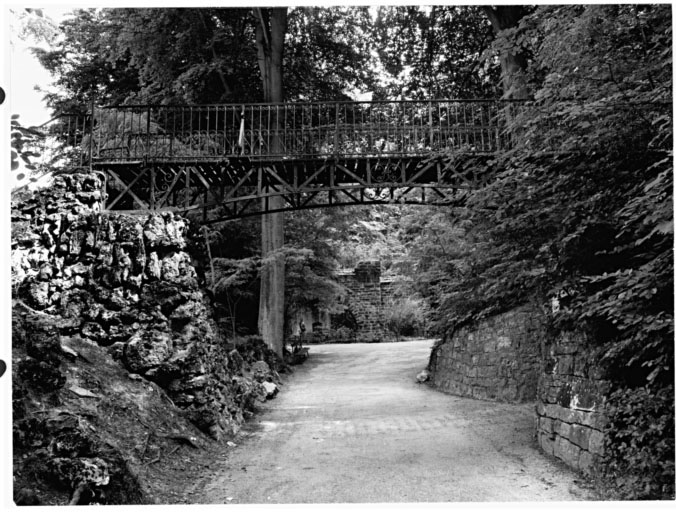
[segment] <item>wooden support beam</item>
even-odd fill
[[[250,168],[246,173],[239,181],[235,186],[231,188],[227,194],[226,193],[225,199],[227,199],[234,196],[237,192],[249,179],[253,174],[258,172],[258,168]],[[260,172],[258,176],[259,186],[260,190]]]
[[[265,166],[266,173],[268,177],[271,176],[277,180],[279,184],[285,187],[291,191],[296,191],[293,185],[289,184],[286,180],[282,179],[279,175],[275,170],[273,165]]]
[[[403,181],[401,185],[412,185],[422,176],[436,165],[436,161],[432,161],[422,167],[418,172],[408,179]]]
[[[125,194],[130,194],[139,205],[143,205],[146,210],[148,210],[148,204],[137,196],[131,189],[140,179],[143,175],[147,172],[148,168],[143,168],[139,174],[127,185],[112,169],[106,169],[106,173],[111,176],[121,186],[125,189],[106,207],[110,209],[122,199]]]
[[[326,169],[327,168],[327,164],[325,163],[304,182],[299,186],[299,189],[303,189],[315,179],[321,175]]]
[[[336,164],[334,168],[339,169],[359,183],[364,186],[369,186],[369,183],[365,181],[350,170],[346,167],[340,164]]]

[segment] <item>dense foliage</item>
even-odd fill
[[[53,50],[35,49],[40,61],[55,77],[59,92],[48,95],[49,103],[57,109],[72,110],[93,101],[103,104],[138,103],[184,103],[253,102],[262,100],[262,88],[257,61],[255,39],[256,19],[250,8],[174,8],[152,9],[122,8],[97,10],[93,9],[78,10],[60,25],[64,36]],[[370,58],[365,35],[372,23],[365,8],[347,7],[318,8],[300,7],[290,10],[285,45],[285,95],[288,100],[340,99],[343,90],[371,86],[375,78],[367,65]]]
[[[507,119],[515,149],[494,159],[498,179],[469,198],[466,211],[447,212],[411,223],[412,233],[422,237],[414,243],[424,248],[418,259],[420,289],[429,291],[443,330],[470,322],[538,296],[542,305],[557,297],[562,308],[553,318],[554,330],[582,330],[590,334],[599,363],[615,390],[609,405],[611,431],[624,439],[607,452],[609,468],[626,470],[634,477],[617,480],[620,497],[673,497],[673,443],[656,443],[656,425],[673,425],[673,253],[671,73],[671,19],[669,6],[593,6],[541,6],[512,29],[501,32],[493,45],[496,52],[507,49],[525,50],[531,56],[527,71],[534,102],[528,105],[513,104]],[[435,267],[429,266],[427,255],[435,246]],[[612,430],[621,423],[622,432]]]
[[[478,6],[456,6],[452,5],[420,6],[379,7],[375,24],[375,46],[383,66],[390,78],[385,85],[385,98],[397,97],[414,99],[443,98],[493,98],[498,96],[499,76],[499,67],[496,60],[482,61],[481,56],[490,46],[493,39],[493,32],[486,16]]]
[[[423,299],[406,296],[395,299],[385,308],[383,321],[385,326],[395,337],[396,341],[400,340],[402,336],[425,335],[427,306]]]
[[[658,499],[673,498],[674,478],[674,425],[673,416],[674,396],[673,385],[656,390],[643,387],[633,389],[621,388],[611,394],[605,409],[611,419],[607,430],[608,434],[605,446],[608,462],[605,472],[613,478],[617,488],[617,497],[625,499]]]

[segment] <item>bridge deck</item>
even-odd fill
[[[175,106],[139,105],[92,108],[85,116],[60,115],[49,129],[63,145],[79,150],[81,162],[105,173],[108,180],[107,208],[129,210],[187,209],[219,210],[218,219],[270,212],[268,197],[283,196],[286,210],[333,204],[359,204],[369,202],[407,202],[431,204],[456,204],[468,191],[485,183],[493,173],[491,156],[511,148],[517,133],[506,129],[508,119],[515,120],[524,109],[536,108],[529,103],[482,100],[437,100],[429,101],[404,101]],[[543,130],[530,131],[528,144],[557,151],[557,138],[571,128],[570,123],[593,127],[598,104],[582,122],[584,111],[572,120],[558,114],[556,110],[537,117]],[[634,114],[636,106],[630,106],[626,120],[642,118]]]

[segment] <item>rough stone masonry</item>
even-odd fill
[[[430,368],[433,385],[447,392],[480,399],[498,400],[508,402],[527,402],[535,399],[540,365],[540,343],[543,338],[543,329],[538,315],[534,315],[533,307],[523,307],[501,315],[489,318],[472,327],[462,327],[442,343],[435,347]]]
[[[257,398],[264,400],[267,394],[263,382],[280,381],[275,369],[277,360],[260,340],[244,349],[229,346],[221,336],[211,314],[209,299],[201,289],[186,245],[187,222],[169,212],[141,216],[119,215],[101,212],[102,179],[92,174],[59,175],[49,189],[14,197],[12,207],[12,283],[17,297],[33,309],[61,317],[59,327],[62,334],[79,335],[104,347],[131,372],[142,376],[161,386],[194,424],[215,438],[238,429],[245,409]],[[264,371],[253,366],[257,361],[266,366]]]
[[[584,335],[577,333],[564,333],[552,340],[545,327],[544,313],[534,305],[526,305],[483,320],[474,325],[460,328],[440,341],[432,351],[429,367],[432,385],[443,391],[468,397],[509,402],[536,402],[537,440],[543,450],[578,470],[590,472],[603,452],[605,418],[603,414],[604,397],[608,388],[599,371],[590,362],[589,344]]]
[[[379,260],[360,261],[354,269],[338,272],[335,277],[339,283],[349,290],[349,294],[344,300],[346,305],[354,316],[358,325],[355,335],[359,341],[378,342],[392,338],[384,326],[383,318],[384,310],[393,299],[393,281],[381,278],[381,264]],[[345,340],[332,340],[336,341],[347,341]]]

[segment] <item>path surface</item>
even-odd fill
[[[392,344],[359,344],[311,346],[310,357],[289,379],[276,399],[267,402],[265,411],[248,424],[236,447],[228,451],[213,477],[196,492],[200,503],[332,503],[585,500],[594,498],[589,491],[579,486],[576,475],[538,452],[533,439],[534,416],[533,405],[507,405],[450,396],[416,383],[415,377],[426,365],[432,341],[427,340]]]

